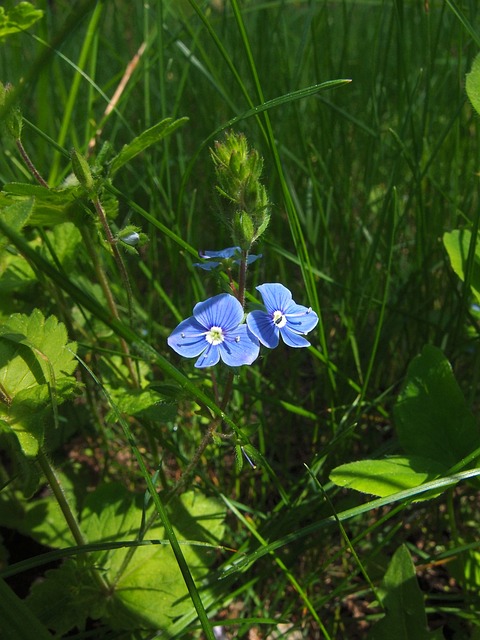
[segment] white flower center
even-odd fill
[[[284,327],[287,321],[286,316],[279,310],[275,310],[273,314],[273,321],[276,326],[280,329],[280,328]]]
[[[224,339],[224,334],[222,328],[217,326],[212,326],[205,336],[207,341],[212,345],[217,345],[223,342],[225,338]]]

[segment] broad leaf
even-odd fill
[[[26,30],[43,17],[44,11],[37,9],[29,2],[20,2],[17,5],[6,11],[4,7],[0,6],[0,38],[17,32]]]
[[[126,567],[124,563],[128,553],[128,548],[108,549],[108,543],[137,540],[142,518],[143,496],[135,496],[119,485],[109,484],[99,488],[87,498],[81,521],[82,528],[90,543],[105,543],[104,550],[90,554],[107,582],[115,585],[114,594],[106,598],[92,583],[91,574],[70,561],[61,569],[48,572],[45,581],[34,588],[28,600],[34,611],[44,623],[60,632],[66,632],[64,620],[59,617],[58,606],[54,606],[56,594],[62,598],[61,605],[71,626],[80,626],[87,617],[104,619],[113,629],[161,629],[167,631],[175,619],[191,610],[192,606],[188,591],[162,526],[158,521],[145,535],[145,540],[154,542],[137,547]],[[189,492],[169,502],[168,509],[178,539],[182,542],[182,552],[197,583],[208,577],[208,567],[215,559],[214,547],[223,538],[225,509],[218,501],[194,492]],[[75,576],[76,593],[65,594],[65,587],[71,579]]]
[[[387,459],[377,460],[363,460],[345,464],[335,468],[330,474],[330,478],[336,485],[353,489],[361,492],[383,497],[390,495],[403,490],[419,486],[440,476],[444,470],[443,465],[424,457],[416,456],[409,457],[399,456],[393,456]]]
[[[112,411],[107,414],[107,421],[115,420],[117,410],[126,415],[136,415],[149,420],[160,422],[166,422],[174,420],[177,413],[177,404],[169,400],[167,401],[163,396],[153,389],[144,389],[134,390],[122,388],[109,391],[115,406],[116,411]]]
[[[427,345],[419,356],[414,359],[409,366],[405,388],[400,395],[394,408],[394,414],[399,441],[408,455],[428,458],[443,466],[445,471],[459,462],[465,457],[480,447],[480,433],[475,420],[454,377],[450,364],[441,351],[433,346]]]
[[[5,206],[12,202],[24,202],[34,197],[34,207],[29,221],[32,225],[49,226],[71,221],[80,224],[85,224],[87,203],[81,198],[83,194],[77,185],[49,189],[40,185],[20,183],[7,183],[3,187],[0,199],[0,206]]]
[[[34,585],[31,592],[25,601],[43,624],[56,631],[59,637],[63,637],[67,632],[75,627],[84,628],[87,617],[94,619],[100,618],[102,613],[102,600],[98,592],[98,586],[94,581],[91,569],[87,562],[80,563],[68,558],[59,568],[46,571],[44,580]]]
[[[477,54],[473,62],[471,70],[466,76],[466,91],[469,98],[475,110],[480,114],[480,54]]]
[[[52,316],[46,319],[39,310],[34,310],[30,316],[22,314],[13,314],[7,321],[0,325],[0,418],[18,438],[23,453],[30,457],[36,455],[43,441],[44,431],[43,417],[46,411],[50,411],[70,395],[75,387],[76,381],[72,374],[76,366],[75,353],[75,344],[68,342],[65,326]]]
[[[34,206],[34,201],[31,199],[18,202],[2,209],[1,210],[1,214],[4,221],[9,227],[18,232],[25,226],[32,214]],[[9,243],[8,239],[0,234],[0,253]]]
[[[456,230],[444,234],[443,239],[444,245],[449,256],[452,267],[457,276],[464,282],[467,268],[467,262],[471,241],[471,234],[467,229],[462,230]],[[469,283],[478,303],[480,303],[480,243],[477,242],[472,267],[472,271],[469,278]]]
[[[170,118],[166,118],[149,129],[143,132],[131,142],[125,145],[116,157],[111,162],[110,172],[112,177],[123,166],[140,153],[152,145],[157,143],[172,133],[178,128],[187,122],[189,119],[184,117],[177,120]]]
[[[408,550],[403,544],[394,554],[384,577],[381,589],[381,599],[386,612],[385,617],[375,624],[368,636],[368,640],[384,640],[388,639],[401,640],[443,640],[443,634],[440,629],[433,633],[428,630],[423,596],[417,582],[415,569]]]

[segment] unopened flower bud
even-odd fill
[[[70,153],[72,165],[74,175],[78,180],[81,185],[85,188],[87,192],[91,192],[94,187],[94,182],[90,168],[88,163],[86,159],[73,148]]]
[[[244,250],[249,250],[255,238],[255,228],[252,219],[249,214],[244,211],[238,211],[234,214],[233,225],[233,238],[236,244]]]

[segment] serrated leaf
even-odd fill
[[[377,460],[363,460],[345,464],[335,468],[330,474],[330,479],[338,486],[350,488],[361,492],[383,497],[390,495],[403,490],[419,486],[440,476],[445,470],[444,466],[430,459],[418,456],[407,457],[403,456],[393,456],[387,459]]]
[[[467,262],[471,241],[471,233],[465,229],[461,230],[455,230],[444,234],[443,239],[444,245],[447,251],[453,269],[457,276],[464,282],[467,266]],[[477,242],[472,269],[469,280],[470,286],[479,304],[480,302],[480,243]]]
[[[466,76],[466,91],[472,105],[476,111],[480,114],[480,54],[477,54],[472,64],[471,71]]]
[[[178,128],[187,122],[188,118],[184,117],[176,120],[172,118],[166,118],[149,129],[143,132],[132,141],[124,146],[117,156],[113,158],[110,168],[110,173],[112,177],[123,166],[140,153],[152,145],[157,143],[172,133]]]
[[[59,404],[71,394],[77,381],[71,375],[76,367],[75,352],[75,343],[69,343],[65,327],[53,315],[46,319],[37,308],[29,316],[22,314],[14,314],[0,326],[0,416],[17,436],[26,456],[35,456],[43,441],[44,427],[42,420],[44,413],[52,403]]]
[[[175,618],[191,610],[192,604],[184,581],[170,546],[166,541],[163,527],[159,523],[148,530],[145,539],[160,542],[137,547],[126,569],[123,564],[129,549],[103,550],[92,554],[106,581],[116,586],[113,594],[106,596],[93,586],[89,573],[83,574],[68,561],[69,567],[48,572],[44,582],[36,586],[28,600],[36,614],[44,623],[60,632],[67,632],[57,606],[52,605],[57,595],[62,598],[61,606],[70,625],[78,624],[81,617],[104,618],[113,629],[157,629],[168,630]],[[216,557],[209,545],[216,545],[223,535],[225,507],[215,499],[208,498],[196,492],[189,492],[171,501],[168,508],[178,539],[183,542],[182,551],[195,579],[199,581],[208,575],[208,568]],[[133,495],[117,483],[100,486],[87,498],[81,521],[82,529],[90,543],[96,542],[105,543],[136,540],[142,519],[143,496]]]
[[[0,6],[0,38],[4,37],[11,34],[28,29],[30,27],[36,22],[43,17],[44,13],[42,10],[36,9],[30,2],[21,2],[7,11],[6,12],[5,8]]]
[[[418,585],[414,566],[407,547],[402,545],[394,554],[384,577],[381,590],[382,594],[382,603],[386,611],[385,617],[373,626],[368,636],[368,640],[385,640],[386,638],[398,640],[437,640],[444,637],[441,629],[431,633],[428,629],[423,595]]]
[[[86,563],[80,564],[68,558],[60,568],[46,571],[44,581],[35,583],[26,601],[28,605],[41,622],[51,629],[55,630],[59,637],[63,637],[68,631],[75,627],[83,628],[87,618],[98,619],[102,613],[99,607],[103,601],[98,592],[98,585],[94,582],[91,571]]]
[[[427,457],[443,466],[446,471],[459,462],[480,446],[480,433],[474,417],[467,406],[465,399],[455,379],[449,362],[438,348],[427,345],[411,363],[408,369],[405,388],[400,395],[394,408],[395,422],[399,440],[406,453],[410,456]]]

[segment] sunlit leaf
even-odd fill
[[[4,37],[11,34],[28,29],[30,27],[36,22],[43,17],[44,13],[42,10],[36,9],[30,2],[21,2],[7,11],[3,6],[0,6],[0,38]]]
[[[477,54],[472,64],[471,70],[466,76],[466,91],[469,98],[472,104],[476,111],[480,114],[480,54]]]
[[[131,142],[125,145],[116,157],[112,161],[110,171],[112,176],[123,166],[140,153],[152,145],[158,143],[188,121],[188,118],[182,118],[175,120],[171,118],[166,118],[143,132]]]
[[[14,314],[5,322],[0,325],[0,417],[17,436],[24,454],[28,456],[35,456],[43,441],[44,430],[43,413],[51,409],[52,402],[58,404],[71,395],[76,383],[72,374],[76,366],[74,342],[69,344],[65,326],[52,316],[46,319],[37,308],[30,316],[22,314]]]
[[[390,495],[402,490],[419,486],[440,476],[444,471],[444,466],[427,458],[416,456],[409,457],[403,456],[393,456],[386,459],[376,460],[364,460],[348,463],[335,468],[330,474],[330,478],[336,485],[353,489],[361,492],[383,497]]]
[[[447,251],[453,269],[457,276],[463,281],[465,281],[470,247],[472,237],[470,231],[463,229],[461,230],[456,230],[444,234],[443,239],[444,245]],[[475,250],[471,273],[469,279],[470,286],[478,302],[480,303],[480,243],[477,242]]]
[[[91,576],[87,573],[82,574],[69,560],[68,567],[48,572],[44,582],[36,586],[28,600],[34,611],[44,623],[58,631],[65,632],[65,617],[70,625],[82,623],[88,613],[92,618],[91,605],[95,603],[97,616],[107,620],[114,629],[168,629],[177,617],[190,611],[192,606],[186,586],[161,524],[157,524],[148,530],[145,539],[158,542],[137,547],[127,566],[123,564],[129,551],[125,548],[112,550],[107,548],[94,554],[96,565],[100,567],[107,582],[115,585],[114,594],[107,597],[92,587]],[[208,576],[209,567],[215,559],[214,548],[223,537],[225,509],[218,501],[195,492],[189,492],[169,503],[168,510],[178,538],[182,545],[182,551],[195,580],[200,581]],[[100,487],[88,497],[82,516],[82,527],[89,541],[110,543],[123,540],[132,541],[136,539],[142,519],[142,496],[135,496],[119,485],[109,484]],[[55,593],[61,596],[65,616],[59,616],[58,607],[53,605]],[[68,583],[76,585],[76,589],[67,596],[62,592]],[[79,599],[83,601],[83,608],[79,607]]]

